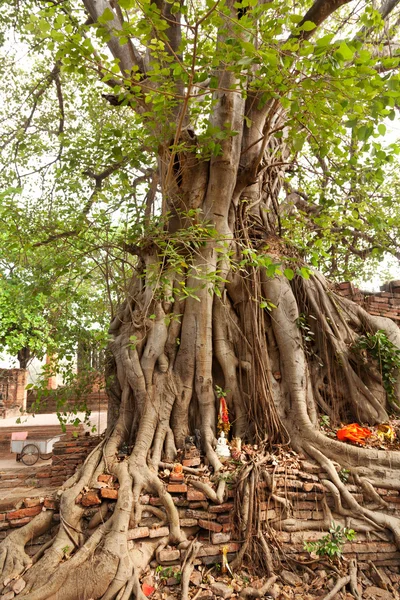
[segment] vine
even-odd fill
[[[352,350],[363,355],[365,363],[368,355],[379,362],[383,386],[386,392],[389,404],[396,410],[400,410],[400,404],[396,398],[395,385],[398,378],[400,367],[400,351],[389,339],[383,330],[379,330],[373,334],[368,332],[364,335],[361,335],[355,344],[353,345]]]

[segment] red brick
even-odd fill
[[[162,563],[175,561],[180,559],[180,551],[177,549],[163,549],[165,550],[161,550],[158,554],[158,560]]]
[[[217,514],[211,514],[206,511],[202,510],[196,510],[188,509],[185,516],[188,518],[200,519],[209,520],[213,520],[217,518]]]
[[[169,535],[169,527],[165,526],[166,527],[160,527],[152,529],[149,530],[149,537],[152,538],[161,537]]]
[[[220,532],[218,533],[212,533],[211,538],[213,544],[224,544],[230,541],[231,539],[231,534],[228,532]]]
[[[221,547],[217,545],[203,545],[198,554],[199,557],[209,556],[213,556],[221,554]],[[238,552],[240,548],[240,544],[235,542],[231,542],[226,545],[229,553]]]
[[[180,519],[180,526],[183,527],[193,527],[198,525],[198,523],[197,519],[192,519],[182,518],[184,519]]]
[[[206,497],[204,493],[192,487],[189,487],[187,493],[187,499],[190,501],[205,501]]]
[[[158,497],[151,497],[149,501],[150,505],[155,506],[161,506],[163,504],[161,499]]]
[[[82,498],[81,503],[84,506],[92,506],[101,504],[101,500],[98,495],[97,492],[93,491],[88,491],[90,492],[85,493]]]
[[[201,519],[199,519],[198,524],[199,522],[199,526],[210,531],[218,533],[222,531],[222,527],[223,526],[218,523],[212,521],[208,521]]]
[[[102,498],[110,499],[113,500],[117,500],[118,496],[118,490],[116,489],[107,488],[103,488],[100,490],[100,494]]]
[[[185,481],[185,477],[183,473],[176,473],[172,472],[169,477],[169,481],[175,483],[181,483]]]
[[[227,533],[232,531],[233,529],[233,527],[231,523],[224,523],[222,526],[222,532]]]
[[[39,506],[29,507],[31,508],[26,508],[14,511],[7,513],[7,518],[8,520],[17,519],[21,519],[27,517],[31,517],[36,515],[40,513],[42,509],[40,505]]]
[[[4,513],[0,513],[0,522],[5,521],[6,517],[6,514]]]
[[[40,505],[41,501],[40,502],[40,498],[25,498],[23,502],[25,507],[28,508],[34,507]]]
[[[200,457],[195,457],[193,458],[183,459],[183,466],[190,467],[195,467],[200,465],[201,464],[201,460]]]
[[[27,517],[19,519],[11,520],[10,521],[10,525],[12,528],[21,527],[29,523],[32,519],[32,517]]]
[[[168,492],[173,493],[186,493],[187,491],[187,486],[186,484],[172,483],[173,484],[168,484],[167,489]]]
[[[141,538],[149,537],[149,528],[147,527],[136,527],[136,528],[128,530],[128,540],[140,539]]]
[[[233,503],[222,503],[224,504],[217,505],[213,505],[209,507],[209,512],[212,513],[219,513],[228,512],[232,510],[233,510]]]
[[[217,517],[217,521],[220,523],[230,523],[232,519],[232,515],[228,514],[230,515],[220,515]]]
[[[100,474],[98,477],[98,482],[102,482],[107,484],[110,485],[113,483],[114,479],[113,475],[109,474]]]
[[[58,504],[56,500],[47,498],[44,501],[44,507],[48,509],[55,510],[57,510],[58,506]]]

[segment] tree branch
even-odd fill
[[[316,0],[298,25],[299,29],[307,20],[313,23],[318,27],[333,13],[342,6],[352,1],[353,0]],[[309,31],[302,31],[292,34],[289,39],[292,38],[298,38],[303,40],[307,40],[315,33],[316,29]]]
[[[130,73],[132,69],[135,65],[139,68],[140,72],[144,72],[144,67],[143,60],[139,52],[134,46],[130,40],[125,44],[121,45],[117,36],[115,36],[114,31],[122,31],[122,23],[112,8],[111,4],[106,0],[82,0],[87,11],[94,22],[98,22],[98,20],[107,9],[114,15],[114,19],[108,22],[104,25],[110,33],[110,39],[108,42],[108,46],[114,58],[119,60],[119,66],[122,74],[125,76]]]

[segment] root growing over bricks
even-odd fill
[[[399,490],[400,457],[395,453],[349,446],[325,436],[317,427],[321,405],[330,412],[373,422],[388,418],[383,394],[372,393],[352,364],[351,345],[362,331],[384,328],[399,347],[400,337],[391,324],[367,315],[361,308],[335,295],[318,273],[309,280],[266,279],[261,272],[242,280],[232,274],[221,298],[201,290],[201,311],[191,298],[169,305],[137,289],[112,324],[110,371],[114,369],[112,398],[118,398],[117,420],[110,423],[105,437],[77,472],[60,490],[60,527],[53,541],[34,565],[25,553],[24,545],[51,525],[51,510],[40,514],[24,527],[12,533],[0,546],[3,591],[7,593],[16,577],[22,577],[26,585],[18,596],[26,600],[71,600],[144,598],[139,581],[150,560],[169,543],[187,550],[182,569],[182,599],[189,598],[189,577],[201,543],[188,539],[180,524],[179,512],[158,474],[158,467],[171,467],[188,434],[201,428],[203,452],[218,480],[216,487],[193,476],[197,470],[185,467],[192,485],[216,505],[226,501],[226,479],[217,475],[223,468],[215,450],[218,407],[213,388],[216,381],[226,389],[233,436],[240,435],[244,441],[259,442],[261,450],[243,467],[236,482],[237,531],[242,547],[231,568],[235,569],[249,554],[272,579],[276,576],[276,563],[271,550],[272,532],[261,527],[259,493],[260,486],[284,509],[283,530],[300,531],[311,525],[291,518],[290,501],[277,496],[274,474],[264,468],[276,442],[283,442],[315,460],[325,474],[324,485],[335,497],[336,511],[345,518],[363,519],[365,529],[390,530],[400,548],[400,522],[383,511],[367,509],[356,501],[339,478],[336,463],[346,468],[373,500],[378,499],[373,485]],[[120,485],[113,511],[106,501],[88,529],[83,527],[84,508],[76,499],[96,486],[99,475],[107,473]],[[158,497],[161,506],[148,508],[158,527],[168,526],[168,533],[160,537],[129,541],[128,531],[140,525],[143,509],[139,499],[144,491]],[[317,360],[322,371],[342,375],[339,388],[326,386],[322,400],[320,380],[311,376]],[[302,337],[299,316],[306,313],[309,325],[314,332],[312,352]],[[256,291],[276,305],[271,314],[253,306]],[[350,582],[353,595],[357,597],[354,565],[349,575],[337,582],[337,591]],[[331,520],[330,510],[325,503],[324,516],[327,528]],[[243,409],[259,421],[241,419]],[[131,446],[130,454],[121,454],[122,448]],[[173,318],[174,311],[184,315],[178,321]],[[281,376],[278,381],[271,375],[279,369]],[[243,597],[254,597],[254,590],[248,590]],[[156,319],[146,320],[145,314],[154,314]],[[243,295],[243,286],[254,286]],[[202,255],[202,269],[209,264]],[[244,405],[238,408],[239,397]]]

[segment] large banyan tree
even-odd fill
[[[51,143],[59,148],[51,167],[36,167],[44,182],[47,173],[56,194],[70,209],[43,225],[37,251],[77,239],[83,253],[85,233],[101,228],[107,200],[118,206],[119,217],[134,204],[140,215],[133,224],[128,218],[120,248],[133,274],[111,322],[107,376],[110,401],[108,430],[102,441],[62,489],[60,529],[49,548],[23,576],[27,586],[19,596],[27,600],[143,597],[137,579],[160,543],[186,543],[176,507],[157,474],[160,462],[173,463],[187,436],[200,429],[202,450],[216,476],[222,467],[216,452],[218,409],[217,388],[226,399],[233,436],[271,451],[283,443],[319,462],[344,509],[390,531],[400,546],[400,524],[395,517],[360,506],[346,491],[333,462],[350,471],[371,495],[374,485],[399,490],[400,453],[352,446],[326,436],[320,426],[320,415],[328,415],[333,423],[383,424],[399,408],[400,392],[395,370],[388,385],[376,360],[356,351],[361,341],[381,334],[393,352],[400,346],[400,332],[392,320],[370,315],[359,306],[337,294],[326,276],[343,277],[360,272],[389,254],[399,258],[395,195],[397,145],[384,136],[399,101],[398,1],[301,0],[297,1],[169,0],[70,0],[21,4],[17,14],[9,3],[8,27],[19,23],[18,43],[29,47],[28,62],[41,55],[41,75],[4,133],[4,148],[11,149],[9,169],[22,153],[25,173],[36,154],[50,154]],[[115,511],[87,538],[82,531],[83,507],[74,501],[81,491],[91,486],[104,471],[115,476],[120,486]],[[52,511],[46,511],[5,539],[0,548],[2,582],[23,571],[30,561],[24,551],[26,540],[48,529]],[[169,538],[128,545],[127,530],[140,521],[139,495],[145,490],[160,496],[170,528]],[[215,502],[224,500],[224,479],[216,491],[202,487]],[[117,459],[120,448],[130,448],[126,460]],[[71,208],[71,198],[78,195],[81,209]]]

